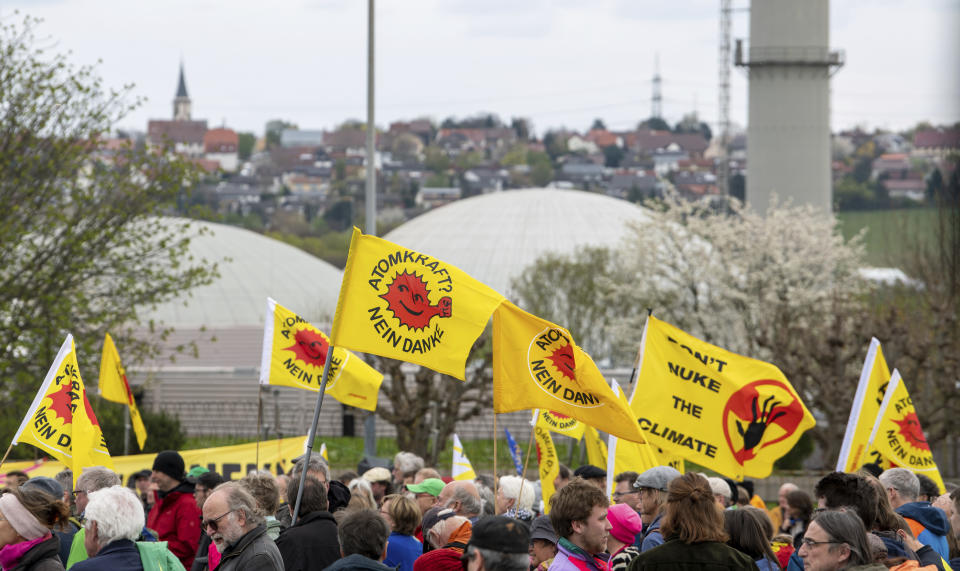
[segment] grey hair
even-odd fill
[[[847,562],[847,566],[863,565],[871,562],[871,551],[867,539],[865,525],[854,510],[829,510],[819,513],[813,520],[827,535],[833,541],[847,545],[850,550],[850,557]],[[837,545],[831,545],[829,549],[834,552]]]
[[[530,566],[530,555],[527,553],[505,553],[488,549],[480,548],[473,545],[468,545],[468,555],[472,558],[474,553],[479,553],[483,558],[484,567],[485,571],[527,571]]]
[[[85,467],[80,475],[77,479],[77,484],[76,489],[89,492],[120,485],[121,483],[119,476],[113,471],[101,466],[94,466],[90,467]]]
[[[895,489],[904,500],[909,501],[916,501],[920,491],[920,484],[916,475],[912,472],[904,468],[892,468],[885,471],[879,476],[879,480],[886,487]]]
[[[496,510],[495,499],[493,490],[484,485],[478,484],[477,487],[479,495],[480,495],[483,508],[482,511],[481,516],[494,515]]]
[[[68,468],[63,470],[56,474],[54,478],[61,486],[64,489],[65,493],[69,493],[73,491],[73,471]]]
[[[88,528],[91,522],[96,522],[98,539],[101,546],[125,539],[135,541],[140,536],[144,523],[144,512],[143,505],[135,493],[130,489],[120,485],[115,485],[94,491],[89,494],[89,502],[85,510],[86,524]]]
[[[215,490],[217,492],[223,492],[229,510],[243,512],[248,525],[256,526],[265,523],[265,517],[260,514],[256,501],[250,492],[238,482],[230,481],[219,485]]]
[[[531,510],[534,502],[534,486],[532,482],[518,476],[506,475],[500,478],[499,485],[504,497],[516,500],[514,504],[514,508],[520,510],[520,509]]]
[[[362,478],[355,478],[348,484],[348,490],[353,494],[362,494],[368,498],[373,506],[376,507],[377,503],[373,493],[370,483]]]
[[[309,464],[307,468],[308,473],[312,471],[323,473],[328,486],[331,479],[329,467],[327,463],[320,454],[311,454]],[[290,478],[299,479],[300,474],[303,469],[305,457],[296,462],[290,474]]]
[[[394,467],[399,470],[405,475],[415,474],[416,472],[425,467],[425,463],[423,459],[415,454],[408,452],[401,451],[396,454],[393,461]]]
[[[479,515],[483,509],[483,503],[481,499],[471,493],[462,486],[456,486],[451,500],[459,501],[461,504],[461,513],[472,516]]]

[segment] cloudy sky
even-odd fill
[[[531,119],[538,134],[552,127],[587,129],[595,116],[604,119],[610,129],[624,129],[649,116],[654,59],[659,58],[664,117],[672,122],[694,109],[707,122],[716,122],[719,0],[378,0],[376,8],[377,124],[418,116],[463,117],[483,111]],[[123,126],[145,131],[148,118],[170,118],[180,60],[184,63],[195,118],[261,134],[266,120],[283,117],[304,128],[329,129],[349,118],[365,119],[367,1],[351,0],[6,0],[0,7],[0,20],[10,22],[16,10],[45,19],[38,32],[79,63],[99,63],[100,74],[109,86],[135,83],[135,94],[148,98],[146,104],[123,121]],[[847,65],[833,77],[833,129],[854,126],[904,128],[924,119],[943,124],[960,119],[960,0],[832,0],[830,47],[845,50]],[[731,113],[734,123],[745,124],[747,110],[746,75],[734,68]],[[734,38],[748,38],[748,1],[735,0]]]

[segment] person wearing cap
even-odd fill
[[[549,515],[543,515],[534,519],[531,525],[530,533],[529,558],[529,565],[531,570],[540,571],[547,571],[558,551],[557,546],[558,538],[556,533],[551,524]]]
[[[640,517],[634,509],[628,504],[615,504],[608,509],[607,517],[612,527],[607,542],[607,550],[611,555],[609,566],[611,571],[625,571],[633,559],[640,553],[639,548],[633,545],[636,535],[641,532],[642,524]]]
[[[716,502],[721,509],[727,509],[733,504],[732,492],[730,487],[724,479],[719,477],[708,477],[707,480],[713,493]]]
[[[679,471],[669,466],[657,466],[647,470],[639,475],[633,486],[640,491],[640,513],[644,528],[642,532],[636,536],[634,545],[640,547],[641,553],[665,542],[660,529],[660,523],[666,507],[669,483],[680,475]]]
[[[467,571],[484,571],[488,570],[509,571],[529,571],[529,552],[530,533],[526,524],[506,516],[489,516],[480,519],[474,528],[464,556]]]
[[[391,485],[392,475],[388,469],[381,467],[374,467],[363,473],[362,478],[370,484],[375,500],[378,506],[382,501],[383,497],[391,492]]]
[[[28,487],[19,489],[7,489],[0,497],[0,567],[6,570],[27,571],[63,571],[64,567],[59,555],[59,540],[51,533],[51,528],[67,520],[70,512],[65,503],[37,487],[33,488]]]
[[[429,509],[437,505],[438,499],[445,485],[441,479],[435,478],[428,478],[417,484],[406,484],[407,490],[414,494],[414,498],[417,503],[421,513],[421,516],[426,513]]]
[[[585,465],[576,469],[573,474],[574,477],[579,477],[602,490],[606,489],[606,471],[596,466],[590,465]]]
[[[200,529],[201,513],[194,498],[194,486],[185,480],[185,466],[183,458],[175,451],[164,451],[157,454],[152,467],[151,480],[158,487],[154,494],[154,504],[147,517],[147,527],[155,531],[160,541],[166,541],[171,552],[175,554],[186,569],[191,568],[200,540]]]

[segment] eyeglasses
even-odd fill
[[[839,544],[844,542],[832,541],[818,541],[805,537],[801,539],[801,543],[809,548],[811,548],[817,545],[824,544]]]
[[[639,493],[640,490],[633,490],[635,491],[623,492],[614,492],[613,495],[614,498],[617,499],[627,495],[635,494]]]
[[[201,523],[202,529],[210,528],[212,532],[218,532],[218,522],[223,518],[234,511],[230,510],[215,518],[211,519],[203,520]]]
[[[83,490],[75,490],[71,492],[71,493],[74,499],[76,499],[77,498],[79,494],[84,493],[82,494],[87,494],[87,491]]]

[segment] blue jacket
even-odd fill
[[[635,541],[634,545],[640,548],[640,551],[643,552],[663,544],[665,541],[660,530],[660,522],[663,514],[658,514],[648,527],[643,530],[642,536],[638,535]]]
[[[401,571],[413,571],[413,565],[415,560],[423,554],[423,544],[413,536],[400,534],[393,532],[389,536],[386,556],[382,562],[389,567],[396,567]]]
[[[96,556],[76,563],[71,567],[71,571],[143,571],[140,554],[134,542],[126,539],[115,541],[101,548]]]
[[[944,512],[938,508],[933,507],[929,502],[911,502],[900,506],[894,511],[907,519],[919,542],[930,546],[945,560],[949,558],[949,548],[947,543],[946,534],[949,528],[949,524]],[[913,520],[917,525],[913,525],[909,520]],[[921,528],[920,534],[915,533]]]

